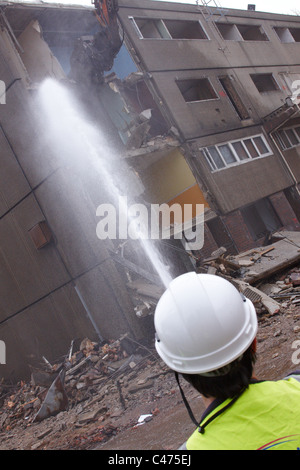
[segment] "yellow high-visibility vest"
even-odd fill
[[[257,382],[249,385],[248,389],[239,397],[235,403],[208,423],[202,435],[197,428],[186,443],[187,450],[300,450],[300,382],[291,378],[286,380]],[[228,399],[208,414],[201,423],[202,426],[214,415],[232,401]]]

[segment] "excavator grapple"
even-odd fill
[[[103,82],[104,72],[112,70],[114,60],[122,45],[122,40],[120,36],[118,22],[117,18],[118,4],[117,0],[94,0],[93,3],[95,7],[94,13],[99,23],[99,30],[94,36],[84,36],[79,38],[76,43],[71,58],[71,78],[78,82],[83,83],[94,84]]]

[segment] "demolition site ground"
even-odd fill
[[[0,450],[176,450],[193,431],[194,427],[184,406],[174,375],[162,362],[157,355],[153,346],[146,347],[138,344],[130,351],[128,338],[124,337],[119,340],[100,346],[86,338],[69,357],[64,383],[64,390],[69,404],[61,411],[54,415],[50,414],[42,419],[37,420],[47,391],[61,367],[60,363],[54,365],[46,364],[43,370],[33,370],[30,384],[22,382],[16,385],[0,384]],[[280,308],[278,312],[272,314],[260,305],[256,305],[259,319],[258,344],[258,359],[255,374],[258,379],[277,380],[300,368],[300,291],[299,282],[300,272],[299,265],[287,272],[281,273],[259,286],[262,289],[274,292],[281,297],[279,301]],[[195,415],[200,418],[204,408],[202,400],[191,386],[182,380],[183,388]]]

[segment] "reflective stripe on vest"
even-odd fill
[[[200,434],[198,429],[191,435],[186,444],[187,450],[300,450],[300,383],[293,378],[274,382],[260,382],[252,384],[232,406],[209,423],[205,429],[204,434]],[[202,425],[213,415],[231,401],[227,400],[216,408],[203,420]]]

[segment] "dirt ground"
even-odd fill
[[[153,349],[137,370],[123,375],[118,381],[110,380],[101,388],[99,394],[67,411],[62,412],[39,423],[28,423],[24,419],[3,427],[0,432],[0,450],[155,450],[176,450],[186,439],[193,430],[194,426],[191,422],[182,400],[173,374],[164,366]],[[297,362],[300,362],[300,348],[295,348],[295,341],[300,339],[300,306],[290,303],[282,309],[281,313],[271,316],[267,314],[259,315],[258,350],[258,360],[256,370],[256,376],[261,379],[276,380],[297,369]],[[196,416],[200,418],[204,409],[201,397],[186,383],[182,381],[183,387]],[[143,415],[149,415],[144,423],[138,425],[138,420]]]

